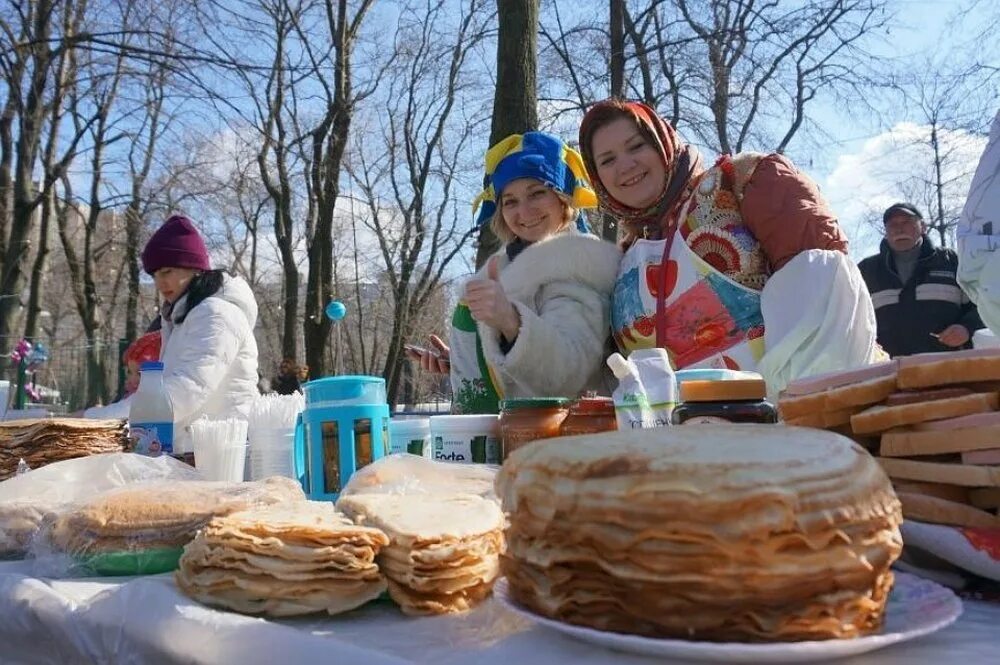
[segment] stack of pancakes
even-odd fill
[[[361,523],[375,527],[386,533],[390,542],[381,552],[378,563],[387,580],[390,595],[406,614],[414,615],[464,612],[488,596],[499,573],[499,555],[503,546],[503,514],[495,502],[476,495],[452,495],[448,496],[364,494],[342,497],[337,503],[338,508]]]
[[[651,636],[718,641],[787,641],[858,637],[880,628],[892,577],[888,567],[900,555],[900,508],[886,475],[862,447],[836,434],[800,428],[765,425],[705,425],[568,437],[520,449],[504,462],[496,487],[510,522],[502,565],[515,601],[546,617],[602,630]]]
[[[0,481],[14,476],[21,458],[32,469],[63,460],[103,453],[120,452],[128,448],[128,440],[125,420],[90,420],[74,418],[23,420],[0,422]]]
[[[387,588],[374,559],[388,540],[379,530],[356,525],[325,502],[298,502],[245,511],[213,519],[185,549],[175,578],[183,593],[200,602],[245,613],[278,616],[291,616],[325,611],[332,615],[351,610],[379,596]]]
[[[205,525],[212,517],[225,515],[260,505],[267,505],[289,501],[303,502],[305,497],[298,482],[282,477],[273,477],[261,481],[249,483],[229,483],[197,481],[148,483],[107,492],[74,509],[60,514],[51,529],[50,540],[55,550],[81,556],[123,552],[134,553],[183,547],[195,537],[197,530]]]

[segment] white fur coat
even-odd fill
[[[620,248],[593,235],[567,233],[555,236],[527,247],[511,262],[504,251],[498,253],[499,281],[520,315],[521,327],[514,344],[505,355],[500,348],[500,332],[484,324],[477,324],[483,353],[494,376],[499,382],[501,397],[575,397],[585,390],[594,389],[607,393],[602,378],[606,343],[610,330],[610,299],[621,256]]]

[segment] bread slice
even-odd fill
[[[971,494],[974,490],[965,487],[935,483],[902,480],[893,482],[894,488],[898,494],[902,492],[934,497],[958,503],[971,504]]]
[[[857,383],[838,387],[812,394],[799,396],[789,395],[782,396],[779,400],[779,411],[785,420],[807,416],[818,411],[840,411],[848,408],[869,406],[883,401],[896,390],[895,374],[884,377],[878,377]]]
[[[822,429],[831,428],[850,424],[852,416],[860,411],[862,407],[854,407],[835,411],[824,411],[816,412],[796,418],[789,419],[784,422],[788,425],[817,428]]]
[[[995,349],[991,348],[937,353],[920,354],[900,358],[897,373],[897,383],[901,389],[914,389],[984,381],[1000,381],[1000,348]]]
[[[984,428],[973,428],[943,431],[890,431],[882,435],[879,452],[882,457],[899,457],[922,456],[965,452],[996,448],[1000,439],[1000,426]]]
[[[972,465],[1000,465],[1000,448],[994,447],[995,448],[964,452],[962,454],[962,463]]]
[[[1000,517],[968,505],[930,496],[905,492],[896,492],[901,502],[904,518],[931,523],[965,527],[1000,528]]]
[[[1000,508],[1000,488],[983,488],[979,489],[973,489],[969,491],[969,502],[977,508],[990,510]]]
[[[866,434],[886,431],[898,427],[930,421],[957,417],[998,410],[998,393],[978,393],[964,396],[924,403],[910,404],[898,406],[875,406],[851,417],[851,426],[856,434]]]
[[[877,460],[890,478],[894,479],[923,481],[970,487],[1000,487],[1000,466],[974,466],[909,460],[880,457]]]
[[[1000,391],[1000,386],[986,388],[979,390],[963,386],[925,390],[893,392],[885,400],[885,406],[896,406],[920,403],[952,398],[971,394],[975,392],[995,392]]]

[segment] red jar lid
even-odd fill
[[[608,397],[585,397],[579,399],[570,406],[570,412],[574,414],[591,415],[605,414],[614,412],[614,403],[612,398]]]

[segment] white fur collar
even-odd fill
[[[543,285],[556,281],[576,281],[595,289],[610,292],[616,278],[622,252],[617,246],[590,234],[562,233],[528,246],[517,256],[515,265],[507,269],[510,262],[503,249],[495,255],[499,259],[500,281],[509,296],[534,293]],[[478,274],[485,277],[485,266]]]

